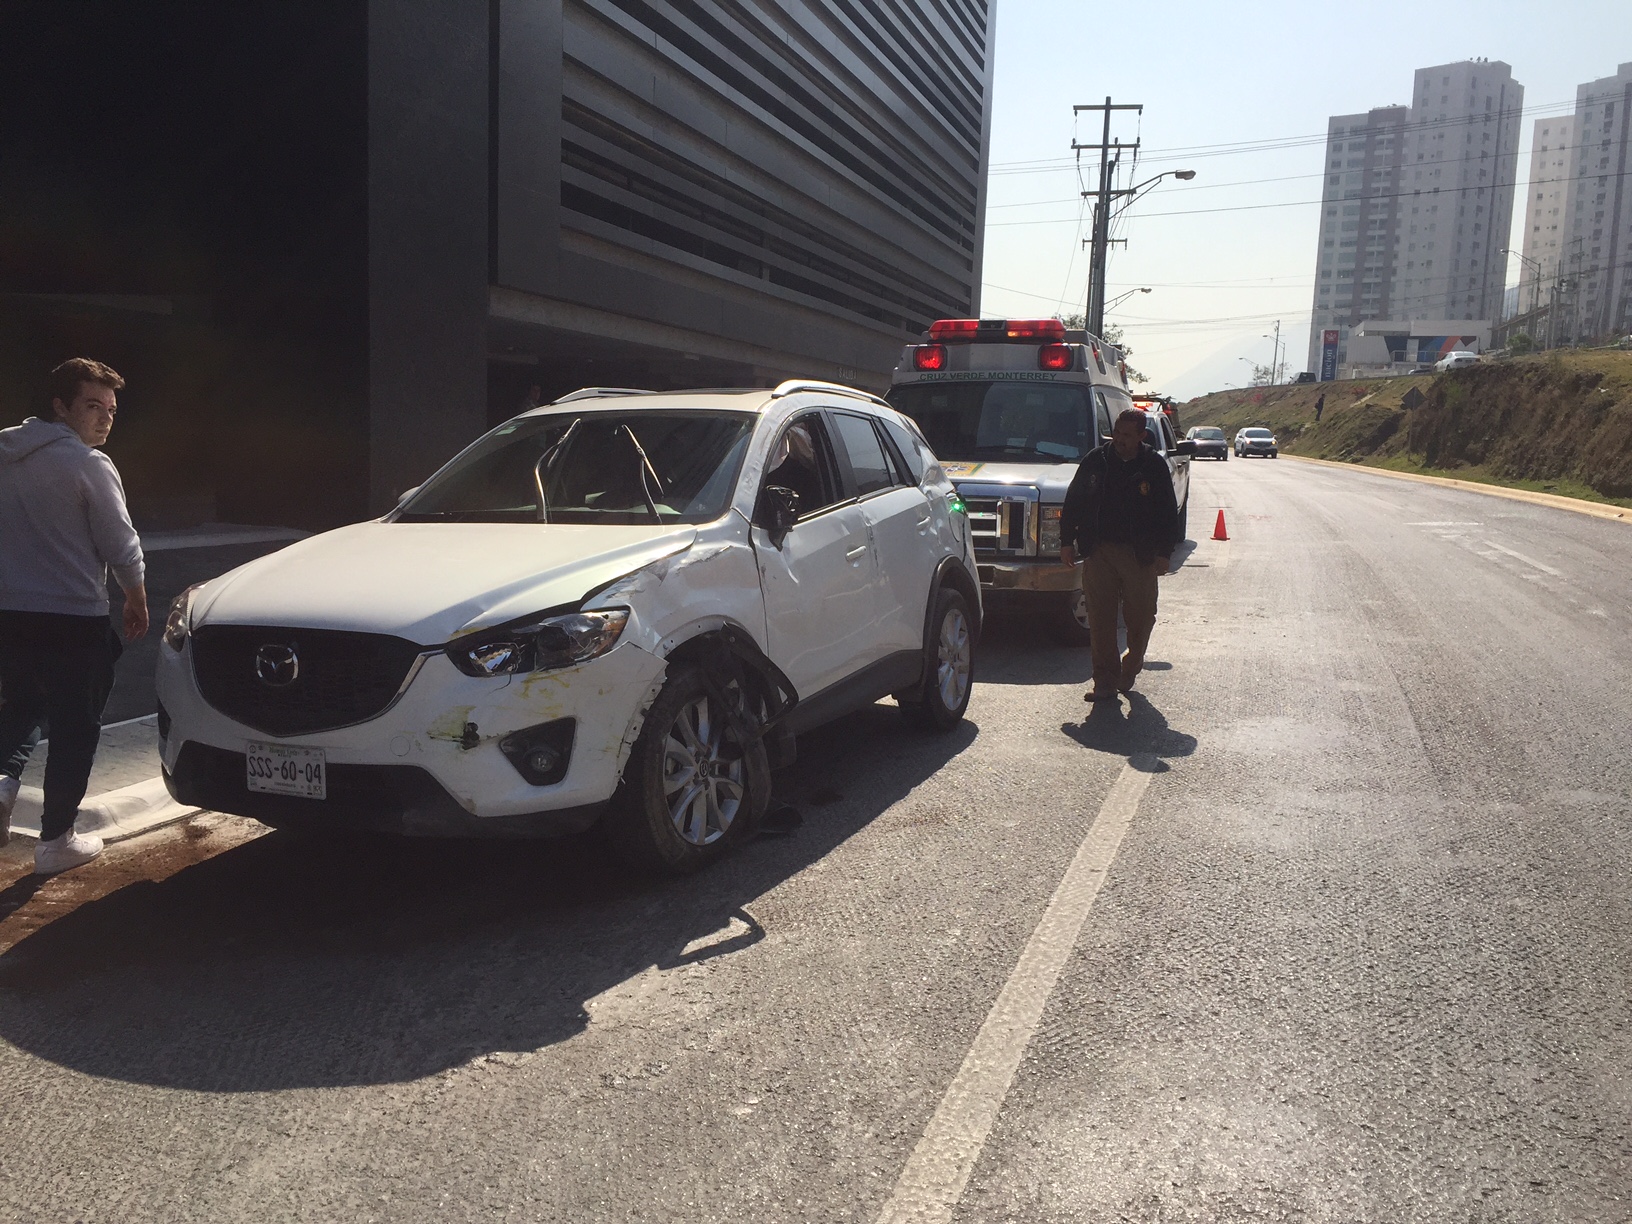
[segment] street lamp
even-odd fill
[[[1541,277],[1541,271],[1539,262],[1511,248],[1502,248],[1501,253],[1514,255],[1523,263],[1530,266],[1534,272],[1534,278],[1532,282],[1532,314],[1539,306],[1539,289]]]
[[[1100,185],[1098,192],[1082,192],[1084,198],[1096,197],[1093,218],[1090,292],[1087,307],[1087,330],[1097,336],[1102,335],[1104,325],[1106,268],[1110,243],[1109,232],[1113,200],[1126,199],[1117,212],[1124,211],[1140,195],[1168,176],[1185,181],[1195,179],[1197,171],[1189,169],[1166,171],[1127,189],[1112,190],[1110,186],[1111,163],[1102,163]]]
[[[1151,288],[1145,287],[1130,290],[1120,295],[1105,304],[1105,309],[1108,311],[1129,297],[1141,293],[1147,294],[1152,292]]]
[[[1273,335],[1266,334],[1261,338],[1273,338],[1274,344],[1270,369],[1270,385],[1278,385],[1278,368],[1280,360],[1281,346],[1280,332],[1282,324],[1277,319]]]

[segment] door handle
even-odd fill
[[[854,564],[858,563],[860,558],[864,556],[868,550],[866,544],[862,544],[845,552],[846,560]]]

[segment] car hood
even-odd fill
[[[623,526],[579,524],[443,524],[367,522],[317,535],[249,563],[205,585],[194,607],[193,625],[228,623],[340,629],[393,634],[423,645],[438,645],[461,634],[583,599],[589,591],[691,545],[697,534],[695,527]]]
[[[1038,487],[1045,502],[1061,501],[1079,465],[1074,461],[1048,463],[960,461],[942,461],[941,465],[949,477],[960,490],[967,485],[1026,485]]]

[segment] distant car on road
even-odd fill
[[[1478,354],[1466,351],[1453,351],[1434,363],[1434,371],[1447,371],[1479,364],[1480,360]]]
[[[1272,432],[1266,428],[1252,427],[1238,431],[1234,440],[1234,449],[1237,457],[1246,457],[1254,455],[1272,458],[1278,458],[1278,443]]]
[[[1297,376],[1293,379],[1294,384],[1304,384],[1316,382],[1316,376],[1314,372],[1310,371],[1297,372]]]
[[[1224,432],[1220,427],[1197,427],[1190,428],[1185,439],[1194,443],[1193,457],[1198,458],[1211,458],[1223,461],[1228,461],[1230,448]]]

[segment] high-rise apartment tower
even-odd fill
[[[1490,320],[1500,317],[1505,278],[1505,248],[1511,223],[1523,87],[1513,80],[1510,66],[1499,61],[1473,60],[1416,70],[1411,105],[1381,107],[1362,114],[1335,116],[1329,121],[1308,368],[1319,369],[1323,331],[1337,330],[1341,362],[1351,328],[1369,320]]]

